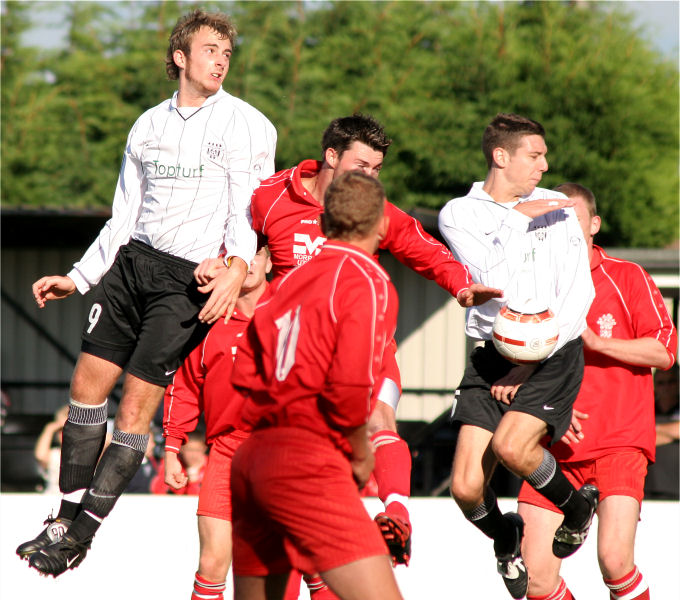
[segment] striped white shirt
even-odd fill
[[[132,239],[138,240],[160,251],[195,262],[218,255],[223,249],[228,256],[239,256],[249,265],[256,251],[256,236],[251,227],[250,206],[251,195],[260,182],[274,173],[276,130],[267,118],[250,105],[221,89],[197,108],[177,108],[177,94],[141,115],[130,131],[115,192],[111,216],[94,242],[69,274],[79,291],[85,293],[98,282],[111,265],[120,246]]]
[[[585,330],[587,313],[594,297],[594,290],[589,267],[587,247],[575,213],[572,208],[559,209],[533,219],[512,208],[520,202],[549,198],[565,198],[562,194],[539,187],[518,202],[498,203],[482,189],[483,182],[475,182],[467,196],[449,201],[441,211],[439,217],[439,228],[456,258],[468,268],[474,281],[504,291],[504,297],[467,309],[466,335],[476,339],[491,340],[494,318],[504,303],[521,308],[525,300],[534,299],[539,305],[550,308],[557,316],[560,328],[558,342],[553,354],[568,342],[578,337]]]

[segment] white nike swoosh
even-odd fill
[[[80,555],[78,553],[77,555],[70,559],[67,559],[66,564],[68,569],[69,568],[70,568],[73,563],[77,560]]]
[[[170,371],[166,371],[165,374],[165,376],[169,376],[175,373],[177,369]]]
[[[106,495],[98,494],[92,491],[93,490],[88,490],[88,493],[93,496],[97,498],[106,498],[104,499],[116,498],[116,496],[114,495]]]
[[[554,410],[554,407],[552,407],[547,405],[543,405],[543,409],[546,410]]]

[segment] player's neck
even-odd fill
[[[331,183],[333,179],[334,170],[324,160],[319,171],[314,177],[302,179],[303,186],[315,199],[323,207],[324,201],[325,191]]]
[[[502,203],[515,202],[519,200],[521,196],[516,193],[515,191],[499,173],[497,170],[492,168],[488,173],[483,185],[482,189],[498,203]]]

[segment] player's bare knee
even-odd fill
[[[215,582],[220,582],[226,579],[230,564],[230,557],[228,551],[219,555],[215,553],[202,553],[200,557],[198,571],[201,576],[210,581]]]
[[[634,568],[634,558],[631,549],[621,545],[618,541],[613,542],[599,541],[598,548],[598,560],[602,575],[607,579],[619,579],[629,573]]]
[[[495,454],[502,463],[508,468],[513,471],[523,470],[526,460],[525,446],[519,443],[517,439],[507,436],[500,437],[494,436],[492,440],[492,448]]]
[[[483,485],[480,485],[472,479],[462,474],[457,474],[453,473],[451,478],[450,491],[452,497],[462,510],[471,510],[483,502]]]

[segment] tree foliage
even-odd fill
[[[451,197],[465,193],[472,181],[484,178],[486,167],[480,148],[482,130],[497,112],[521,112],[546,126],[550,168],[541,185],[550,187],[569,179],[593,188],[603,220],[603,244],[659,247],[678,239],[678,66],[655,52],[626,15],[595,3],[537,2],[515,3],[455,2],[295,2],[212,3],[232,15],[241,34],[224,88],[261,109],[278,129],[277,168],[286,168],[304,158],[320,157],[320,134],[332,118],[356,112],[370,113],[384,123],[393,141],[382,176],[391,200],[407,209],[417,205],[437,209]],[[109,206],[127,132],[140,113],[172,94],[176,84],[167,81],[163,65],[168,35],[177,18],[195,6],[188,2],[100,3],[67,3],[68,42],[65,48],[48,52],[22,46],[21,35],[36,15],[32,2],[6,2],[2,26],[2,204],[83,207]]]

